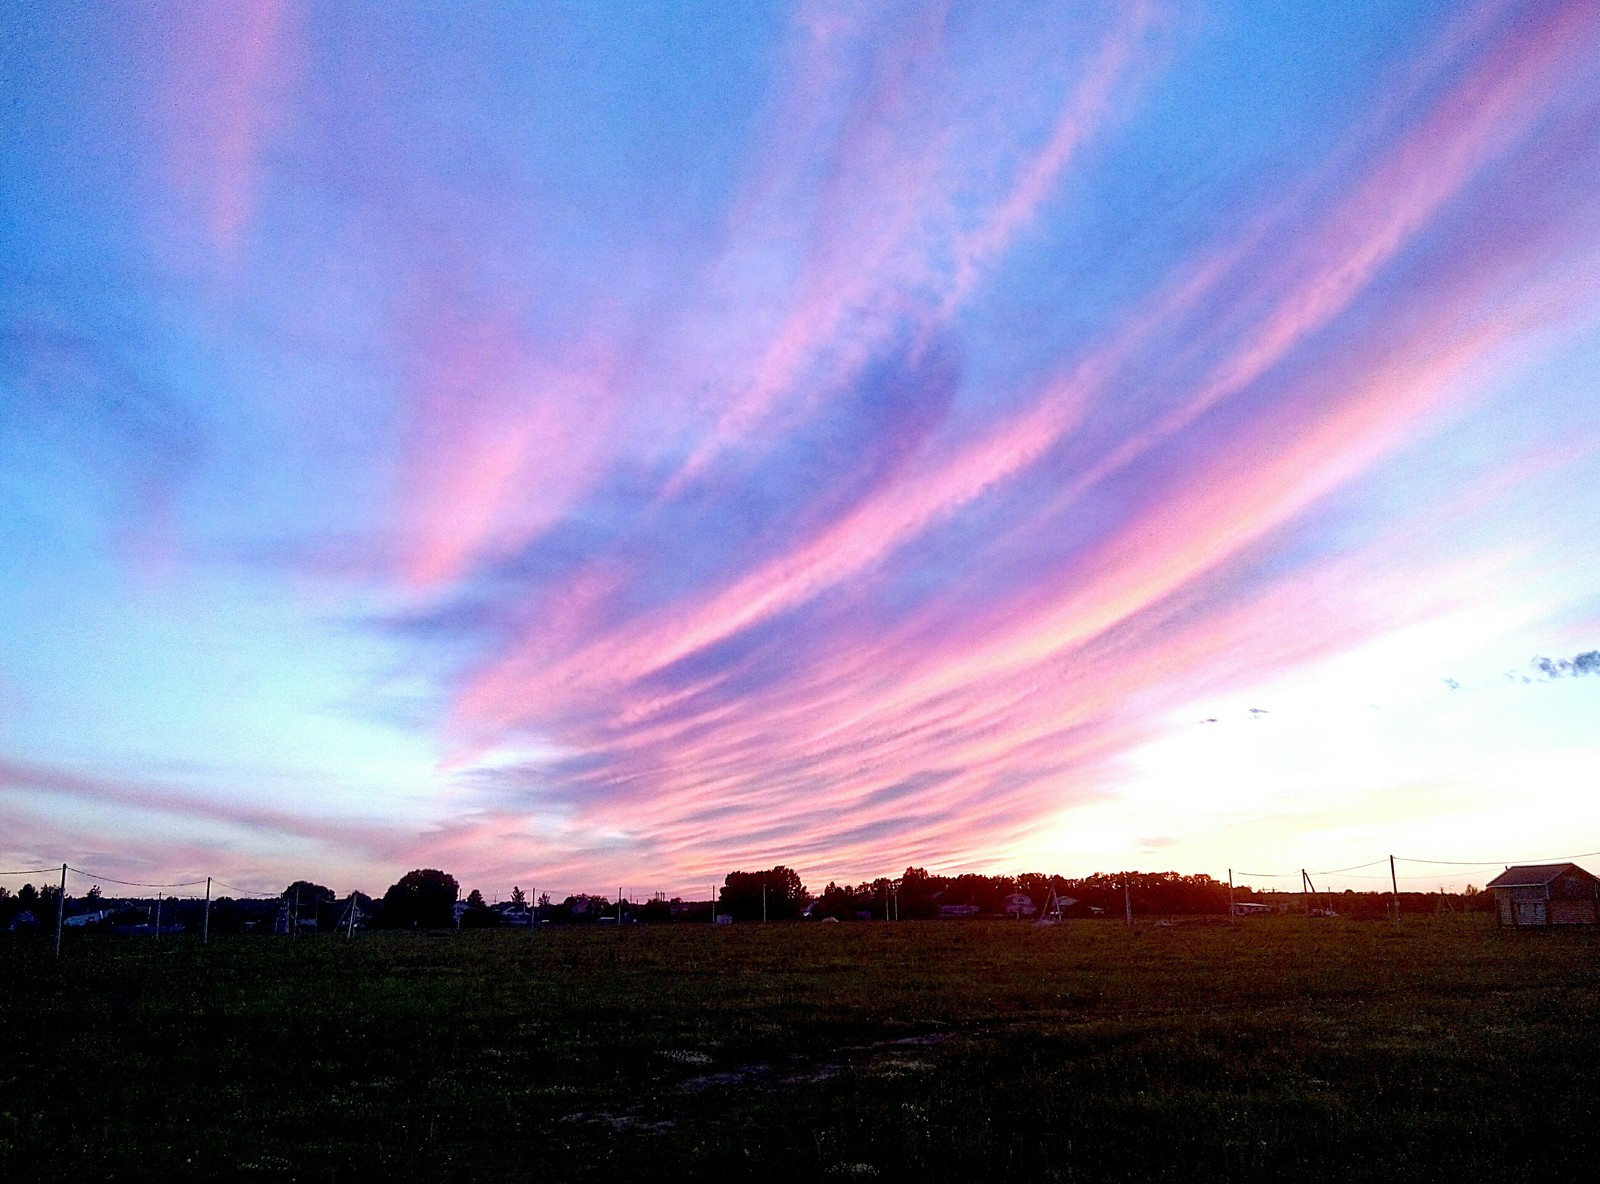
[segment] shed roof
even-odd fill
[[[1555,864],[1523,865],[1510,867],[1487,883],[1487,888],[1499,888],[1541,886],[1549,884],[1568,872],[1575,872],[1594,882],[1598,878],[1575,864],[1568,862]]]

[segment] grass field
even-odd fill
[[[43,943],[0,945],[6,1003],[0,1035],[0,1177],[9,1180],[788,1180],[1499,1180],[1537,1168],[1584,1179],[1600,1151],[1600,939],[1594,932],[1502,933],[1476,915],[1409,921],[1401,934],[1378,922],[1269,917],[1229,926],[1136,927],[1094,920],[1050,929],[1001,922],[665,927],[297,939],[70,939],[59,965]]]

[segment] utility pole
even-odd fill
[[[619,929],[622,923],[623,911],[622,907],[623,897],[623,888],[619,885],[617,905],[617,922]]]
[[[60,956],[62,936],[64,921],[64,909],[67,866],[64,862],[61,870],[60,889],[58,897],[58,914],[56,924],[54,947],[54,955],[58,960]]]
[[[162,894],[158,893],[156,900],[155,921],[153,933],[154,937],[159,938],[160,934],[160,921],[162,898]]]
[[[1229,909],[1230,925],[1236,925],[1236,917],[1234,895],[1234,885],[1232,869],[1228,868],[1229,894]]]
[[[1303,908],[1305,915],[1309,918],[1311,914],[1311,907],[1309,891],[1310,884],[1308,875],[1306,869],[1302,868],[1302,896]]]
[[[206,883],[206,890],[203,920],[203,932],[202,936],[203,944],[208,944],[209,938],[209,919],[211,904],[211,893],[212,879],[208,875]]]
[[[762,918],[763,924],[767,923],[768,917],[767,894],[767,885],[763,882],[762,889]]]
[[[351,894],[349,908],[349,914],[347,922],[347,940],[353,940],[353,927],[355,918],[356,904],[356,892],[353,890]]]
[[[1391,875],[1392,898],[1394,917],[1394,924],[1397,931],[1400,927],[1400,903],[1398,897],[1397,879],[1395,871],[1395,858],[1391,853],[1389,860]]]
[[[1133,926],[1133,913],[1131,903],[1131,894],[1129,880],[1125,874],[1124,883],[1125,909],[1125,920],[1127,925]]]

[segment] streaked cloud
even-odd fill
[[[306,665],[300,693],[273,700],[273,735],[317,736],[296,765],[364,787],[365,808],[302,824],[313,797],[264,810],[248,762],[213,799],[166,785],[159,765],[204,737],[129,753],[125,777],[68,740],[24,743],[25,713],[0,738],[6,792],[237,828],[259,867],[275,843],[349,849],[352,866],[411,857],[505,879],[613,880],[622,868],[661,887],[692,887],[731,864],[790,863],[816,879],[1074,853],[1072,818],[1097,819],[1105,859],[1212,857],[1158,812],[1181,760],[1312,741],[1302,699],[1269,697],[1299,674],[1322,680],[1330,718],[1351,719],[1338,664],[1352,653],[1413,659],[1401,640],[1441,620],[1490,621],[1508,646],[1548,625],[1546,677],[1580,672],[1593,596],[1566,541],[1600,519],[1593,491],[1570,483],[1600,445],[1584,378],[1600,320],[1599,14],[1587,4],[1480,4],[1459,13],[1322,13],[1289,30],[1241,9],[1140,2],[1101,10],[802,3],[789,12],[706,12],[706,27],[660,12],[630,30],[597,11],[467,15],[446,25],[263,3],[225,30],[197,17],[177,69],[104,101],[150,114],[150,191],[192,200],[212,261],[196,263],[155,214],[125,235],[118,273],[161,294],[120,347],[129,390],[169,390],[176,432],[134,423],[128,432],[153,452],[194,437],[171,513],[180,581],[216,618],[277,622]],[[1253,843],[1335,822],[1204,778],[1206,801],[1170,805],[1199,832],[1231,819]],[[1395,735],[1381,734],[1346,766],[1356,801],[1414,783],[1417,817],[1447,809],[1448,794]],[[159,611],[118,586],[114,558],[46,556],[48,576],[107,614],[107,639],[160,636],[116,621]],[[7,337],[6,400],[18,406],[47,369],[69,401],[101,388],[26,319]],[[1407,705],[1422,736],[1475,684],[1447,666]],[[72,480],[30,459],[34,504],[66,504]],[[47,235],[6,263],[49,288]],[[163,687],[187,686],[145,642],[126,642]],[[49,662],[33,650],[8,681],[26,698]],[[334,59],[357,44],[373,68],[355,77]],[[266,671],[270,636],[236,649]],[[255,556],[220,576],[204,556]],[[1373,31],[1339,43],[1347,18]],[[1475,781],[1461,809],[1487,809]]]

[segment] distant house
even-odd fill
[[[978,916],[980,911],[979,906],[972,904],[939,904],[938,909],[938,916],[942,919],[965,918],[973,918]]]
[[[1019,892],[1011,895],[1006,899],[1005,914],[1020,919],[1034,916],[1037,912],[1037,906],[1029,895]]]
[[[533,917],[526,905],[519,905],[509,902],[503,902],[491,906],[491,911],[499,915],[510,927],[531,927],[533,923]]]
[[[1264,915],[1274,911],[1273,906],[1262,902],[1254,902],[1243,901],[1234,903],[1231,907],[1234,916]]]
[[[1488,883],[1495,896],[1497,921],[1502,927],[1534,927],[1575,924],[1596,924],[1600,919],[1600,879],[1574,863],[1512,866]]]

